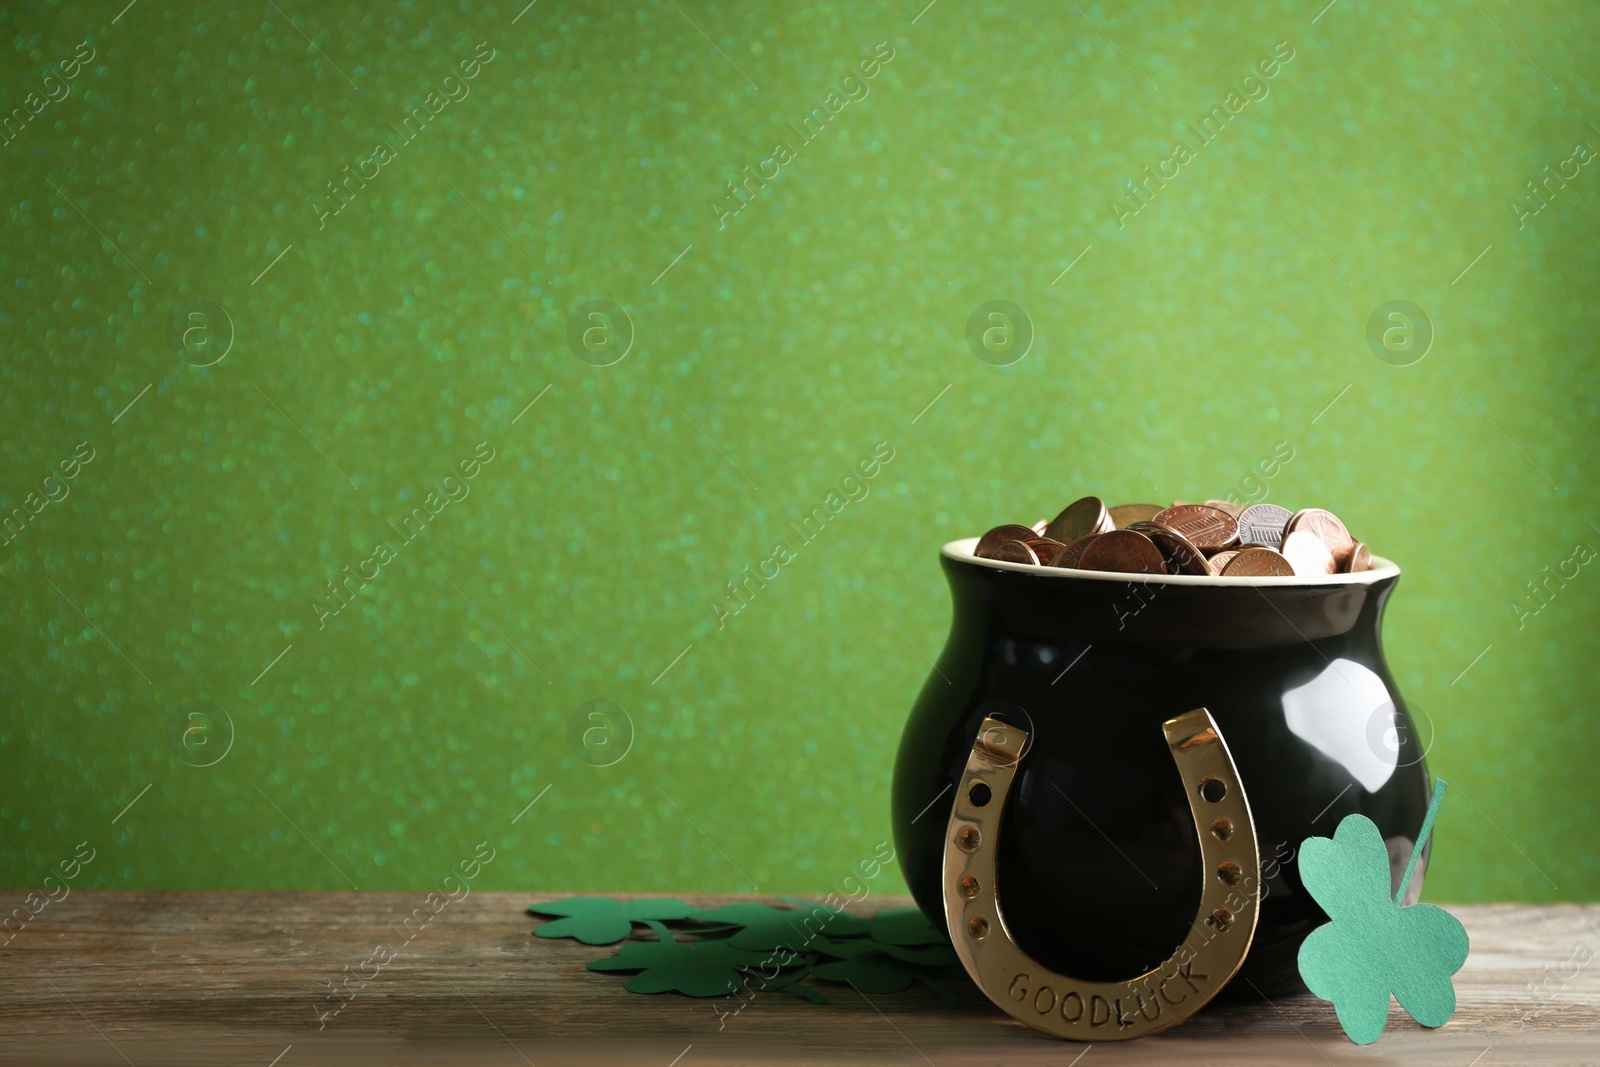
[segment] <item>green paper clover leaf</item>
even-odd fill
[[[946,968],[959,962],[959,958],[948,943],[912,946],[888,945],[869,940],[847,940],[817,939],[811,946],[812,950],[821,954],[841,959],[855,959],[872,954],[883,955],[917,967],[936,969]]]
[[[767,922],[788,914],[786,910],[769,905],[754,903],[734,903],[720,906],[712,909],[692,908],[689,917],[699,922],[721,924],[729,926],[746,926]]]
[[[622,901],[601,897],[571,897],[563,900],[530,906],[528,912],[535,915],[560,917],[554,921],[543,924],[535,932],[537,936],[550,938],[571,937],[585,944],[596,945],[612,944],[630,937],[634,923],[644,923],[653,920],[679,920],[688,918],[695,909],[680,901],[669,899],[647,899]]]
[[[952,947],[946,943],[916,946],[906,946],[875,944],[875,948],[884,954],[916,966],[941,970],[954,966],[960,971],[959,958]]]
[[[1332,921],[1313,931],[1298,952],[1300,974],[1313,994],[1333,1003],[1342,1028],[1356,1044],[1375,1042],[1386,1025],[1391,994],[1417,1023],[1430,1028],[1443,1025],[1454,1012],[1456,1000],[1451,977],[1466,961],[1470,943],[1461,922],[1434,905],[1399,906],[1447,786],[1440,780],[1398,893],[1391,900],[1388,851],[1378,828],[1364,816],[1354,813],[1341,821],[1332,839],[1313,837],[1303,842],[1297,859],[1303,883]]]
[[[817,905],[809,908],[784,909],[768,908],[765,914],[742,911],[744,927],[728,940],[736,947],[748,950],[770,950],[784,948],[802,952],[812,950],[815,942],[832,937],[854,937],[864,935],[869,929],[869,921]],[[734,905],[733,908],[748,909],[759,905]]]
[[[920,968],[941,969],[961,962],[949,944],[927,945],[887,945],[862,937],[840,941],[831,937],[819,937],[808,945],[811,951],[842,960],[854,960],[871,955],[880,955]]]
[[[863,993],[893,993],[903,991],[917,981],[926,986],[948,1004],[960,1003],[958,998],[947,988],[934,980],[921,966],[893,956],[882,946],[859,942],[833,942],[821,947],[819,951],[842,958],[813,965],[810,973],[825,980],[847,983]]]
[[[887,910],[880,913],[872,920],[870,934],[873,940],[885,944],[908,946],[943,944],[949,942],[944,931],[935,925],[920,909],[913,908]]]
[[[660,922],[650,921],[645,924],[657,933],[657,941],[632,942],[622,947],[615,956],[588,963],[588,970],[602,972],[639,970],[625,985],[626,990],[637,993],[656,993],[674,991],[696,997],[723,996],[733,992],[752,974],[765,983],[767,970],[775,973],[787,968],[759,953],[734,948],[727,939],[677,942]],[[805,965],[801,956],[787,966]]]

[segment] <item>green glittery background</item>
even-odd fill
[[[1600,547],[1595,479],[1600,161],[1572,162],[1534,198],[1527,185],[1600,141],[1600,8],[1584,3],[1031,4],[576,4],[178,3],[6,4],[0,105],[14,116],[0,151],[1,515],[23,511],[0,543],[0,884],[32,888],[85,840],[96,850],[79,886],[433,888],[484,839],[497,850],[476,885],[527,890],[830,892],[888,836],[888,781],[901,725],[949,623],[937,546],[1004,520],[1029,522],[1090,491],[1119,502],[1243,494],[1328,507],[1406,571],[1385,625],[1390,666],[1432,732],[1431,769],[1452,783],[1427,888],[1432,899],[1561,899],[1600,895],[1596,618],[1600,565],[1573,561],[1577,545]],[[1020,306],[1036,337],[1020,363],[994,367],[968,343],[968,317],[992,299]],[[1380,361],[1366,340],[1369,318],[1393,299],[1420,306],[1436,334],[1420,362]],[[726,583],[759,570],[783,541],[791,558],[733,614]],[[853,488],[855,498],[807,544],[789,524]],[[1259,92],[1207,143],[1191,126],[1234,93]],[[862,489],[841,482],[883,442],[892,457]],[[1514,600],[1564,566],[1577,575],[1516,612]],[[1282,442],[1294,453],[1269,480],[1250,480]],[[1243,84],[1284,42],[1274,76]],[[1123,182],[1168,173],[1135,200]]]

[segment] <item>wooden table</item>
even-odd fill
[[[376,943],[401,944],[394,924],[420,906],[422,893],[76,892],[40,912],[0,953],[0,1063],[193,1064],[300,1067],[318,1064],[643,1064],[660,1067],[763,1063],[984,1064],[1286,1064],[1407,1063],[1464,1067],[1600,1063],[1600,905],[1453,907],[1472,938],[1472,954],[1456,981],[1460,1006],[1454,1020],[1438,1031],[1424,1031],[1393,1007],[1389,1030],[1374,1046],[1356,1047],[1341,1034],[1330,1006],[1309,996],[1213,1006],[1174,1030],[1131,1043],[1078,1046],[1039,1035],[1008,1019],[969,984],[954,983],[962,1004],[949,1008],[924,989],[867,998],[847,986],[825,985],[830,1002],[819,1006],[780,992],[758,996],[719,1029],[716,1001],[626,993],[623,976],[587,972],[584,965],[611,950],[534,936],[526,904],[552,895],[477,893],[444,908],[341,1012],[318,1028],[330,981],[368,960]],[[870,900],[862,911],[907,905],[904,899]],[[747,898],[700,897],[706,906]]]

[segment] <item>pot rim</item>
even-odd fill
[[[1371,568],[1365,572],[1310,576],[1242,576],[1174,575],[1097,571],[1014,563],[978,557],[972,551],[980,538],[970,537],[951,541],[942,546],[941,555],[961,563],[999,570],[1015,571],[1058,580],[1085,580],[1182,586],[1252,587],[1318,587],[1363,586],[1398,576],[1402,569],[1392,560],[1373,554]]]

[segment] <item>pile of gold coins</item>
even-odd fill
[[[1009,523],[990,530],[979,539],[973,554],[988,559],[1060,568],[1116,572],[1237,577],[1302,577],[1367,571],[1372,566],[1370,549],[1352,537],[1343,523],[1329,511],[1313,508],[1293,512],[1276,504],[1260,503],[1244,506],[1211,499],[1202,504],[1175,502],[1170,508],[1151,504],[1127,504],[1110,507],[1092,495],[1073,502],[1054,519],[1027,526]]]

